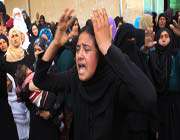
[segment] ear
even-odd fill
[[[22,45],[25,40],[25,34],[23,33],[19,34],[21,35],[21,39]]]

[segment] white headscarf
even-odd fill
[[[21,10],[18,8],[14,8],[13,11],[13,15],[12,16],[14,20],[13,23],[14,27],[18,29],[25,35],[25,39],[23,44],[22,47],[23,49],[27,50],[27,49],[29,45],[30,44],[28,35],[27,34],[28,31],[27,26],[24,20]]]

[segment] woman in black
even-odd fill
[[[161,13],[161,15],[160,13],[158,17],[157,26],[155,32],[158,32],[159,29],[164,28],[169,28],[169,25],[167,15],[166,17],[165,13]]]
[[[139,48],[136,44],[136,29],[131,24],[127,23],[120,25],[117,31],[117,33],[115,37],[114,44],[121,49],[122,52],[128,55],[132,62],[134,62],[148,77],[152,82],[152,78],[145,60],[142,53],[141,53]],[[157,128],[157,123],[153,123],[156,122],[157,122],[157,116],[148,116],[147,114],[140,111],[131,111],[133,112],[129,112],[128,118],[128,122],[130,126],[129,129],[132,132],[128,134],[130,135],[134,135],[134,138],[135,136],[137,140],[141,139],[146,140],[150,140],[155,139]],[[154,113],[156,113],[156,106],[154,109]],[[134,104],[133,107],[134,109],[136,106],[136,104]],[[128,106],[128,103],[125,104]],[[136,121],[136,123],[133,122]]]
[[[160,117],[159,138],[159,140],[179,140],[180,138],[180,132],[179,134],[180,126],[180,94],[179,96],[180,90],[180,50],[176,48],[173,42],[173,36],[170,30],[166,28],[161,28],[156,34],[157,45],[154,51],[150,51],[149,58],[149,62],[150,68],[158,96],[158,110]]]
[[[76,67],[64,73],[52,74],[47,72],[55,55],[58,50],[58,45],[62,46],[66,41],[66,26],[73,11],[67,9],[61,17],[59,23],[54,40],[52,42],[43,56],[38,62],[36,72],[33,81],[35,85],[42,89],[53,91],[61,91],[65,93],[66,98],[69,102],[64,102],[71,104],[72,110],[74,114],[73,117],[72,133],[71,137],[75,140],[98,140],[129,139],[125,133],[127,132],[127,122],[126,118],[128,109],[121,106],[121,101],[123,101],[123,96],[128,96],[131,101],[136,103],[139,107],[138,109],[150,114],[151,112],[151,107],[155,105],[156,100],[156,96],[154,88],[150,81],[136,65],[130,61],[128,57],[121,52],[118,48],[111,43],[112,39],[110,31],[110,26],[108,22],[108,17],[104,9],[94,11],[92,18],[92,25],[86,25],[82,30],[80,34],[76,48],[76,54],[75,58],[76,62]]]
[[[15,28],[12,28],[9,32],[9,46],[5,55],[6,64],[6,68],[7,72],[13,76],[14,78],[17,67],[18,64],[24,64],[28,65],[32,70],[33,68],[33,64],[35,60],[35,58],[34,54],[31,53],[31,54],[25,51],[22,47],[23,38],[22,36],[22,32]]]

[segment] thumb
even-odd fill
[[[170,24],[170,27],[173,31],[175,27],[174,26],[174,25]]]

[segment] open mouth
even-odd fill
[[[86,69],[86,65],[84,64],[78,64],[78,70],[80,74],[83,73]]]

